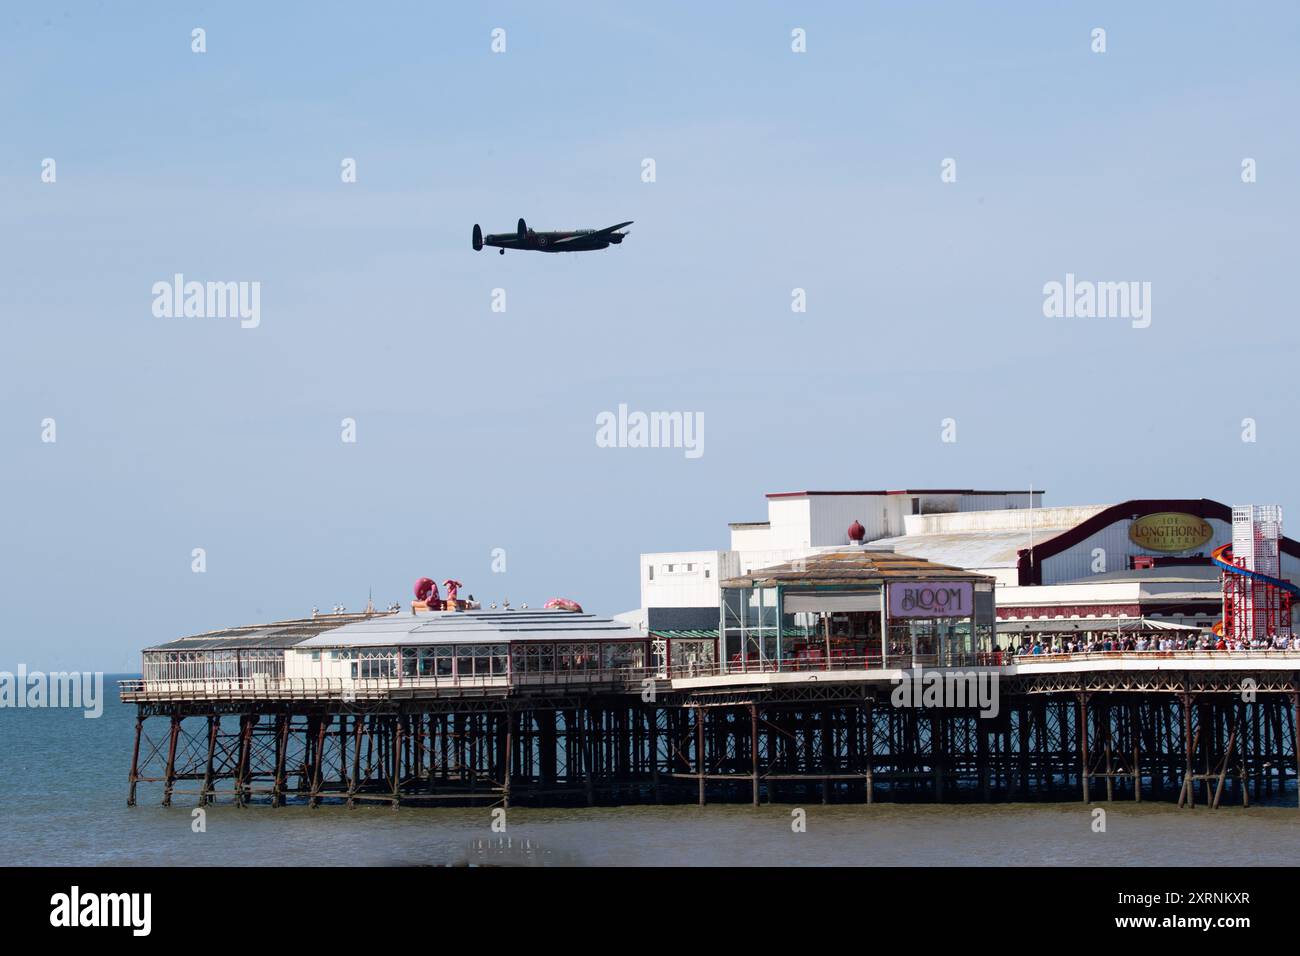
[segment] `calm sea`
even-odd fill
[[[1114,803],[1107,808],[1106,833],[1093,833],[1091,812],[1080,804],[959,806],[807,806],[807,832],[791,832],[791,806],[683,806],[509,811],[507,834],[492,833],[487,808],[402,808],[209,807],[206,833],[191,832],[190,806],[157,807],[155,791],[135,809],[125,805],[135,709],[116,700],[116,683],[107,678],[105,715],[88,721],[78,711],[0,709],[0,864],[111,865],[399,864],[610,865],[1206,865],[1295,864],[1300,846],[1300,813],[1291,794],[1289,806],[1180,811],[1171,805]]]

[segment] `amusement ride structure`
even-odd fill
[[[1217,547],[1210,556],[1222,573],[1224,617],[1214,628],[1215,633],[1235,641],[1248,641],[1253,645],[1291,637],[1291,605],[1294,596],[1300,594],[1300,587],[1280,577],[1281,508],[1277,505],[1249,505],[1233,507],[1233,542]]]

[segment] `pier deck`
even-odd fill
[[[1295,800],[1300,712],[1300,652],[1171,652],[1049,655],[990,662],[986,655],[932,672],[985,683],[996,701],[899,705],[894,690],[919,672],[856,660],[836,661],[833,668],[784,670],[768,665],[743,673],[715,673],[713,668],[675,669],[669,676],[643,667],[476,679],[124,681],[120,694],[139,711],[127,802],[135,804],[141,785],[158,788],[165,806],[182,794],[197,802],[388,804],[454,803],[531,804],[741,801],[1010,800],[1163,800],[1187,806]]]

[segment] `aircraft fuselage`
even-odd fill
[[[596,232],[591,229],[583,230],[535,232],[530,229],[522,239],[515,233],[486,235],[483,239],[483,245],[497,248],[557,252],[587,251],[607,248],[612,243],[616,244],[622,242],[622,236],[605,236],[587,241],[584,237]],[[556,247],[555,242],[561,239],[570,240]]]
[[[474,250],[480,250],[485,246],[497,248],[503,253],[506,249],[551,252],[568,252],[600,250],[622,242],[628,233],[619,231],[632,222],[624,222],[602,229],[588,229],[538,232],[527,227],[525,220],[519,219],[515,233],[491,234],[483,235],[478,224],[473,227],[472,243]]]

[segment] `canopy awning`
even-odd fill
[[[839,611],[880,612],[882,607],[881,592],[877,591],[867,593],[828,592],[812,593],[786,593],[782,599],[785,613],[806,612],[835,612]]]
[[[1167,631],[1199,632],[1207,629],[1173,622],[1148,618],[1093,618],[1089,619],[1009,620],[999,620],[996,625],[996,632],[1008,634],[1041,633],[1077,633],[1094,632]]]

